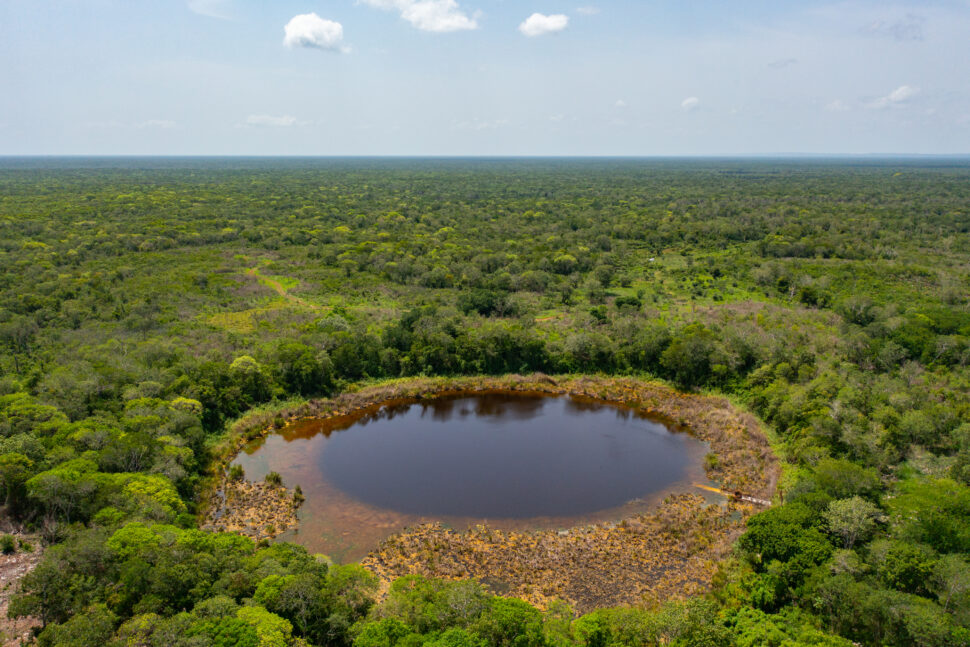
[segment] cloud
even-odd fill
[[[259,115],[254,114],[247,117],[244,123],[245,126],[256,127],[291,127],[300,123],[295,117],[288,115],[279,116]]]
[[[230,18],[230,0],[188,0],[187,5],[190,11],[200,15],[226,20]]]
[[[577,8],[576,12],[582,15],[595,15],[600,13],[600,8],[593,6],[583,6]]]
[[[681,103],[681,108],[688,112],[696,110],[700,106],[700,101],[696,96],[692,96],[684,99]]]
[[[619,99],[615,102],[614,107],[620,109],[625,108],[628,106],[627,102],[622,99]]]
[[[561,14],[544,15],[539,13],[534,13],[518,26],[519,31],[527,37],[534,37],[550,33],[555,33],[563,31],[568,25],[569,20],[568,16]]]
[[[478,29],[477,19],[468,15],[460,8],[456,0],[357,0],[364,4],[381,9],[398,11],[401,17],[419,30],[439,33]]]
[[[850,107],[844,102],[840,99],[835,99],[826,105],[824,109],[830,112],[845,112],[850,110]]]
[[[919,90],[906,85],[902,85],[897,88],[887,95],[876,99],[870,102],[868,106],[874,109],[882,109],[903,104],[918,94]]]
[[[916,95],[919,91],[907,85],[902,85],[888,95],[889,100],[894,103],[904,102]]]
[[[340,23],[320,18],[316,13],[295,15],[284,27],[285,36],[282,43],[288,48],[302,47],[336,51],[342,50],[343,28]]]
[[[923,26],[925,22],[925,17],[914,14],[908,14],[899,20],[893,22],[889,21],[876,21],[872,23],[864,29],[865,32],[879,36],[890,37],[897,41],[922,41],[924,38]]]

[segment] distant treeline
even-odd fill
[[[247,645],[847,645],[970,645],[970,273],[970,165],[903,162],[851,163],[504,160],[176,161],[4,161],[0,166],[0,493],[4,517],[41,534],[53,546],[11,609],[43,618],[42,644]],[[404,376],[533,373],[637,374],[726,394],[767,421],[787,465],[783,504],[755,517],[707,599],[599,612],[577,620],[562,606],[542,613],[519,601],[491,597],[476,583],[400,581],[387,601],[374,605],[371,579],[358,566],[331,567],[288,545],[255,547],[245,539],[195,530],[199,486],[228,423],[257,405],[337,393],[356,382]]]

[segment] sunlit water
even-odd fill
[[[391,534],[418,523],[438,521],[459,529],[481,523],[508,529],[558,528],[617,519],[648,510],[666,493],[690,490],[692,481],[706,482],[701,465],[707,444],[627,408],[570,398],[493,393],[383,406],[357,416],[337,420],[300,422],[247,447],[235,462],[244,468],[248,479],[258,480],[271,470],[280,473],[287,487],[300,485],[307,499],[300,511],[300,528],[280,536],[344,562],[361,558]]]

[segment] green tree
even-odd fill
[[[732,642],[730,632],[723,621],[718,615],[717,605],[709,600],[696,598],[683,603],[671,603],[662,608],[657,618],[658,634],[661,644],[683,645],[685,647],[728,647]]]
[[[934,593],[945,611],[950,611],[951,607],[958,608],[962,611],[961,622],[968,622],[967,611],[970,611],[970,565],[964,557],[959,555],[945,555],[938,560],[934,566],[928,588]]]
[[[926,543],[941,553],[970,553],[970,487],[949,479],[907,479],[898,484],[899,494],[886,502],[893,521],[902,537],[909,540]]]
[[[936,561],[936,557],[929,548],[897,540],[879,540],[870,545],[870,560],[875,564],[877,572],[887,585],[903,592],[923,595],[927,594]]]
[[[258,647],[289,647],[292,643],[292,626],[290,622],[278,616],[259,606],[241,607],[237,612],[237,618],[253,628],[258,638]]]
[[[73,607],[74,595],[69,582],[65,581],[65,566],[49,558],[47,558],[21,579],[22,593],[11,601],[7,612],[10,617],[34,616],[40,618],[43,628],[52,623],[63,622],[68,618]]]
[[[408,636],[415,635],[407,624],[396,618],[383,618],[363,624],[353,641],[353,647],[396,647]]]
[[[845,459],[837,458],[824,458],[817,463],[813,470],[813,478],[819,489],[835,499],[846,499],[857,495],[868,498],[872,498],[880,488],[880,483],[878,475],[874,469],[864,467]]]
[[[452,628],[443,632],[437,637],[423,644],[427,647],[490,647],[488,642],[485,639],[460,628]]]
[[[98,604],[74,616],[64,624],[48,626],[38,637],[38,645],[42,647],[87,647],[108,644],[112,639],[117,618],[105,605]]]
[[[23,454],[10,452],[10,453],[0,454],[0,492],[4,494],[5,505],[11,508],[17,507],[25,495],[24,484],[30,477],[33,461]]]
[[[471,628],[489,645],[496,647],[539,647],[545,644],[542,628],[542,617],[539,611],[522,600],[496,597],[491,599],[488,608]]]
[[[830,503],[823,517],[830,531],[842,538],[844,547],[851,548],[859,541],[866,541],[875,530],[881,518],[880,509],[872,503],[858,496],[837,500]]]
[[[700,324],[694,324],[682,330],[662,353],[660,359],[661,368],[679,385],[684,388],[692,388],[703,384],[708,380],[711,369],[711,357],[714,351],[714,335]]]

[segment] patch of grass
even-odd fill
[[[301,284],[300,280],[292,277],[281,275],[269,275],[264,278],[273,281],[287,291],[296,288]]]
[[[256,328],[257,324],[256,320],[257,316],[291,307],[283,301],[277,300],[269,305],[235,312],[216,313],[208,317],[205,321],[210,325],[237,334],[251,334]]]

